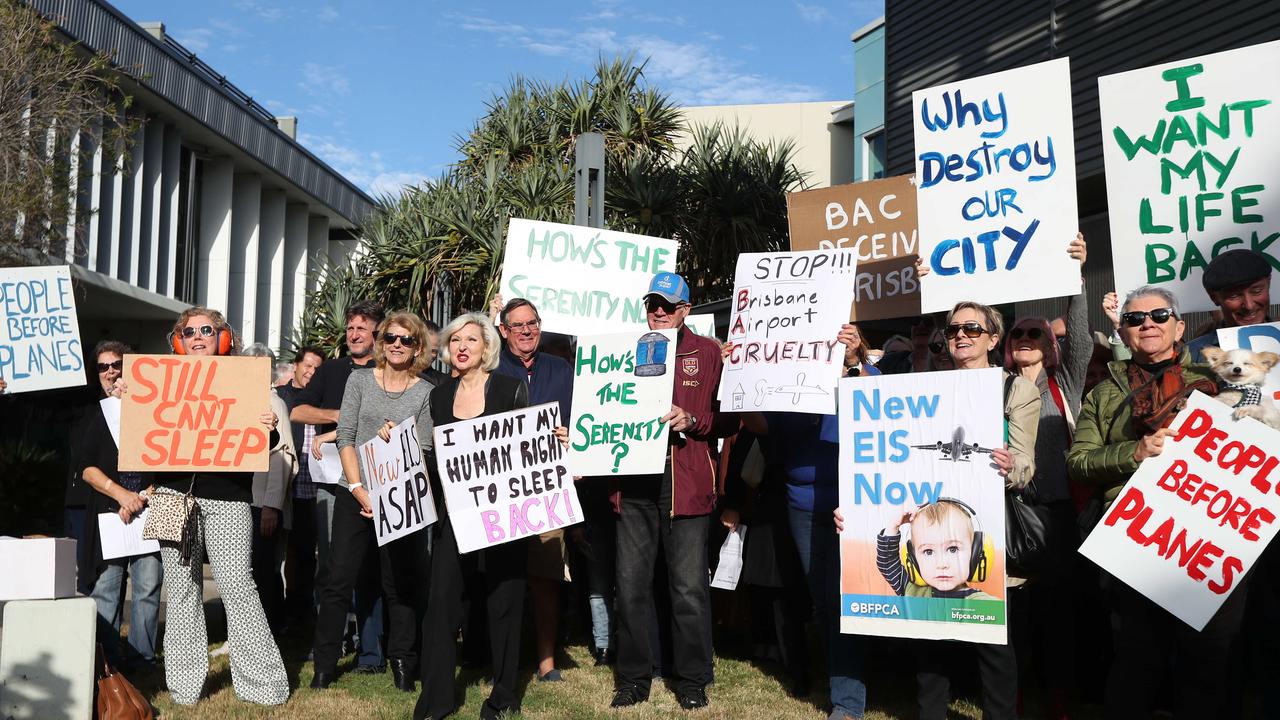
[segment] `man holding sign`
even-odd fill
[[[631,706],[648,700],[653,664],[650,643],[653,574],[660,546],[667,565],[672,603],[674,678],[678,702],[686,710],[705,706],[711,666],[710,647],[706,640],[710,622],[707,547],[708,521],[717,501],[716,468],[709,441],[736,430],[736,415],[720,414],[716,398],[722,364],[717,342],[689,331],[683,324],[691,306],[688,286],[683,277],[665,271],[654,276],[644,300],[650,330],[677,329],[675,384],[672,408],[662,419],[670,429],[670,457],[663,475],[622,476],[613,504],[619,513],[617,544],[618,649],[613,707]]]
[[[1097,487],[1109,506],[1145,460],[1160,455],[1166,446],[1170,426],[1186,397],[1196,390],[1215,395],[1216,383],[1191,364],[1189,353],[1177,346],[1185,330],[1176,299],[1168,289],[1147,285],[1132,291],[1121,306],[1121,339],[1133,352],[1132,360],[1111,362],[1110,377],[1095,387],[1084,400],[1067,462],[1070,475],[1074,481]],[[1177,688],[1175,707],[1189,717],[1217,717],[1226,694],[1231,645],[1242,621],[1248,588],[1238,587],[1199,633],[1115,576],[1105,576],[1112,610],[1115,657],[1106,684],[1107,717],[1149,717],[1169,657],[1176,658],[1171,686]]]

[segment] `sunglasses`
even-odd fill
[[[935,355],[939,355],[944,353],[946,349],[946,345],[941,341],[933,341],[928,343],[929,352]]]
[[[947,326],[944,331],[945,338],[952,339],[957,337],[962,331],[967,338],[977,338],[990,332],[980,324],[972,321],[961,324],[954,323]]]
[[[181,336],[186,339],[191,339],[196,337],[197,333],[205,337],[211,337],[215,335],[215,328],[211,325],[206,324],[198,327],[199,328],[188,326],[181,329]]]
[[[679,307],[679,303],[672,303],[660,297],[652,296],[645,301],[645,307],[648,312],[654,312],[660,308],[667,314],[671,314]]]
[[[122,371],[123,363],[122,359],[108,363],[104,363],[100,362],[96,363],[98,373],[104,373],[112,369],[119,371]]]
[[[1043,333],[1042,329],[1037,327],[1025,328],[1016,327],[1010,330],[1009,337],[1013,340],[1021,339],[1024,335],[1031,340],[1038,340],[1042,337]]]
[[[385,331],[382,335],[382,339],[385,345],[394,345],[397,341],[403,346],[409,348],[416,346],[418,340],[415,336],[407,334],[403,335],[399,335]]]
[[[1138,327],[1144,324],[1149,316],[1156,324],[1163,324],[1167,322],[1171,319],[1177,318],[1177,313],[1171,308],[1158,308],[1150,311],[1131,311],[1121,314],[1120,318],[1123,324],[1129,327]]]

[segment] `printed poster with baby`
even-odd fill
[[[993,449],[1004,447],[1001,370],[984,369],[846,378],[840,382],[838,403],[840,505],[845,522],[841,538],[841,632],[857,634],[1006,644],[1004,521],[1004,482],[991,458]]]

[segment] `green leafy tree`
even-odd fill
[[[628,57],[598,60],[592,79],[552,85],[517,76],[503,93],[494,97],[470,133],[456,141],[462,158],[440,178],[381,201],[381,209],[363,226],[361,250],[345,264],[325,266],[322,286],[309,300],[298,341],[336,349],[341,345],[344,305],[359,297],[374,298],[391,307],[447,316],[466,308],[484,308],[498,287],[508,222],[513,217],[572,223],[574,194],[573,161],[576,138],[587,131],[604,135],[606,152],[606,222],[611,228],[681,241],[680,269],[698,268],[691,290],[695,303],[728,295],[738,253],[785,248],[787,236],[785,194],[802,186],[804,175],[794,167],[794,143],[758,143],[736,128],[717,125],[688,129],[680,111],[665,93],[644,83],[643,66]],[[691,131],[691,142],[683,152],[677,151],[677,138]]]

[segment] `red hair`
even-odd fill
[[[1042,317],[1023,317],[1014,322],[1004,342],[1004,368],[1012,372],[1017,372],[1017,367],[1013,358],[1013,349],[1015,342],[1012,337],[1012,329],[1017,328],[1027,329],[1034,328],[1040,329],[1042,334],[1040,341],[1042,346],[1043,358],[1043,364],[1046,371],[1053,371],[1060,365],[1060,351],[1057,339],[1048,321]]]

